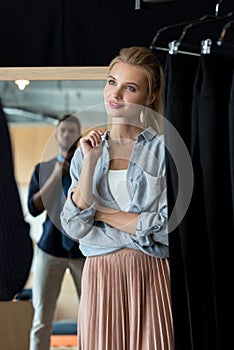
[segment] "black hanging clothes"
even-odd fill
[[[212,294],[207,296],[208,300],[213,298],[214,308],[214,320],[206,314],[206,320],[210,323],[215,320],[215,328],[213,336],[217,341],[215,349],[224,349],[228,347],[228,340],[230,336],[230,331],[227,319],[232,300],[231,287],[228,282],[231,274],[231,259],[232,253],[230,246],[234,230],[233,221],[233,199],[231,182],[230,143],[233,143],[233,134],[230,133],[230,127],[229,123],[234,115],[230,118],[229,111],[229,104],[233,75],[234,59],[225,57],[209,55],[206,56],[201,56],[199,70],[200,80],[198,96],[193,105],[192,118],[197,119],[197,128],[191,132],[196,135],[197,150],[202,174],[202,185],[204,193],[204,210],[207,228],[208,249],[203,251],[203,257],[206,254],[210,256],[212,289]],[[196,165],[194,158],[192,163]]]
[[[232,200],[234,197],[234,71],[233,69],[232,80],[232,86],[230,94],[229,109],[229,137],[230,143],[229,141],[230,157],[230,172],[232,188]],[[233,222],[234,220],[234,200],[232,201],[233,215]]]
[[[23,288],[28,278],[31,266],[33,255],[33,248],[31,239],[29,235],[30,226],[24,220],[20,199],[17,186],[14,175],[13,161],[12,156],[11,142],[7,123],[5,115],[0,104],[0,141],[1,145],[0,160],[1,167],[0,178],[0,301],[5,301],[12,300]]]
[[[206,225],[201,225],[204,221],[202,210],[202,204],[199,208],[200,214],[194,210],[195,204],[202,195],[194,190],[190,205],[186,214],[178,227],[170,233],[169,237],[170,243],[170,259],[172,286],[172,298],[175,339],[175,348],[180,350],[199,349],[204,349],[203,343],[204,339],[203,335],[204,329],[201,319],[202,318],[201,307],[197,308],[198,299],[201,306],[204,302],[202,277],[201,270],[201,255],[199,251],[200,241],[201,237],[205,236]],[[189,153],[191,153],[191,142],[192,120],[191,118],[194,82],[196,77],[199,59],[193,55],[188,57],[181,55],[172,56],[168,55],[165,71],[164,98],[164,115],[167,119],[177,130],[182,138]],[[174,207],[178,191],[178,179],[177,170],[173,160],[169,153],[167,153],[168,158],[167,163],[167,176],[169,207],[170,213]],[[169,128],[166,128],[165,133],[166,143],[167,147],[173,148],[175,152],[180,152],[175,142],[173,134]],[[194,177],[194,188],[199,187],[199,175]],[[205,243],[203,238],[203,245],[208,246],[208,243]]]
[[[233,142],[233,133],[229,132],[233,121],[233,105],[231,96],[231,87],[233,76],[233,60],[211,57],[200,56],[179,55],[168,55],[165,70],[164,93],[164,117],[175,126],[186,146],[192,162],[194,181],[192,197],[187,211],[183,219],[169,235],[172,301],[175,337],[175,350],[223,350],[227,341],[231,341],[231,333],[228,333],[228,326],[226,317],[231,300],[230,273],[231,240],[233,233],[233,197],[231,189],[231,175],[230,157]],[[167,151],[167,175],[169,210],[171,214],[176,201],[178,192],[178,178],[177,169],[172,156]],[[176,152],[181,152],[174,143],[173,134],[166,124],[165,133],[166,144]],[[178,217],[180,214],[178,207]]]

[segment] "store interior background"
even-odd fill
[[[36,3],[23,0],[19,2],[13,0],[0,3],[0,34],[1,44],[0,67],[35,67],[74,66],[87,67],[106,66],[122,47],[133,46],[145,46],[149,47],[156,33],[160,28],[178,23],[192,20],[207,15],[214,15],[217,2],[212,0],[198,0],[194,1],[178,0],[147,3],[140,1],[140,9],[135,8],[136,0],[120,0],[116,1],[100,0],[86,1],[68,0],[52,0],[48,1],[42,0]],[[14,155],[16,178],[19,188],[25,219],[31,224],[31,237],[35,242],[40,236],[44,214],[37,218],[33,218],[28,214],[26,202],[29,180],[35,164],[42,159],[48,144],[53,138],[57,118],[64,113],[82,112],[82,121],[83,132],[93,125],[106,123],[105,115],[97,115],[96,106],[103,104],[102,89],[104,85],[104,80],[98,81],[73,81],[53,81],[31,82],[31,86],[26,87],[24,91],[18,91],[13,81],[0,81],[0,97],[8,115]],[[64,281],[55,316],[55,320],[66,318],[77,319],[77,310],[73,305],[78,305],[76,294],[72,281],[68,273]],[[178,38],[183,27],[179,27],[161,34],[158,44],[167,48],[169,42]],[[227,0],[220,3],[219,14],[224,15],[233,9],[233,0]],[[193,30],[186,40],[193,40],[199,44],[204,35],[200,26],[199,30]],[[220,31],[207,33],[214,40],[218,39]],[[32,273],[25,287],[31,287],[33,275],[33,264]],[[158,51],[158,55],[163,65],[165,53]],[[51,154],[57,150],[51,146]],[[15,111],[8,110],[15,107]]]

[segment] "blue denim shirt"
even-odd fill
[[[137,225],[136,234],[130,234],[115,228],[103,222],[95,221],[95,202],[92,203],[90,207],[82,211],[74,205],[71,199],[71,192],[77,184],[81,170],[83,157],[81,148],[77,149],[72,159],[70,171],[72,180],[67,199],[60,217],[62,225],[67,234],[74,240],[80,242],[80,249],[85,256],[90,256],[108,254],[123,248],[131,248],[140,250],[151,256],[162,257],[168,257],[169,253],[167,225],[168,215],[166,187],[165,166],[165,154],[164,139],[163,135],[159,135],[150,127],[139,134],[131,154],[127,171],[127,187],[131,201],[128,211],[140,214]],[[108,133],[105,133],[103,137],[103,147],[102,154],[98,160],[96,166],[93,179],[93,194],[99,201],[101,205],[111,208],[119,209],[118,205],[115,201],[108,187],[109,154]]]

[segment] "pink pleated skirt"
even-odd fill
[[[169,263],[167,258],[162,259],[149,256],[139,251],[131,249],[123,249],[115,253],[103,256],[87,257],[83,271],[82,284],[82,293],[79,307],[78,322],[78,350],[174,350],[172,313],[171,308]]]

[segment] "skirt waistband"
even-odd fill
[[[142,255],[146,255],[145,253],[140,250],[129,248],[123,248],[117,251],[112,253],[113,254],[121,255],[122,254],[132,254],[137,255],[135,254]]]

